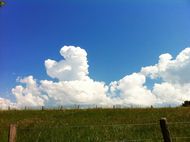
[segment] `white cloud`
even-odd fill
[[[47,96],[43,95],[37,84],[36,80],[32,78],[34,77],[33,76],[30,76],[26,77],[24,79],[20,79],[19,82],[26,85],[26,87],[24,87],[20,85],[19,85],[12,89],[12,93],[15,95],[17,104],[19,106],[43,106],[45,101],[46,100],[48,99]]]
[[[110,103],[110,100],[106,95],[107,88],[103,82],[98,82],[94,81],[91,79],[83,81],[80,80],[70,81],[64,81],[56,82],[45,80],[41,81],[41,87],[47,94],[49,98],[53,99],[56,104],[99,104],[104,105]]]
[[[162,54],[159,58],[159,62],[153,66],[150,66],[142,68],[141,72],[147,76],[149,76],[153,79],[160,77],[163,81],[173,83],[183,84],[190,83],[190,75],[189,77],[190,69],[190,48],[186,48],[178,54],[176,58],[172,60],[172,56],[169,54]]]
[[[80,47],[69,46],[65,46],[60,50],[60,54],[64,57],[64,59],[58,62],[55,61],[50,59],[46,60],[45,63],[46,70],[48,75],[53,78],[56,78],[61,81],[65,81],[80,80],[84,80],[88,79],[88,69],[87,54],[85,50],[80,48]]]
[[[63,57],[63,59],[59,61],[49,59],[45,61],[45,65],[47,74],[52,78],[56,78],[58,81],[46,80],[40,80],[39,82],[31,76],[29,76],[18,80],[21,84],[12,89],[12,92],[15,96],[17,105],[21,106],[25,105],[30,106],[40,106],[48,104],[60,105],[79,104],[87,104],[110,105],[117,104],[129,106],[132,105],[148,106],[153,105],[159,106],[172,105],[179,105],[185,100],[190,100],[190,75],[189,77],[190,69],[190,48],[187,48],[180,52],[175,59],[168,53],[160,55],[159,60],[157,64],[151,66],[143,67],[140,72],[134,73],[127,75],[123,78],[118,81],[114,81],[107,85],[104,82],[96,81],[90,78],[88,70],[89,64],[88,66],[87,54],[85,50],[79,47],[69,46],[64,46],[60,51],[60,53]],[[146,78],[151,78],[153,82],[157,78],[161,78],[161,83],[154,83],[152,90],[146,86]]]
[[[12,103],[10,100],[2,98],[0,98],[0,109],[8,109],[8,107],[14,108],[13,107],[15,108],[16,106],[16,104]]]
[[[161,105],[171,104],[180,105],[183,101],[188,100],[190,100],[190,88],[189,90],[190,84],[190,75],[189,77],[190,69],[190,48],[185,48],[184,50],[179,53],[175,59],[169,54],[164,54],[160,55],[158,64],[156,64],[152,66],[145,67],[141,69],[141,73],[153,79],[160,78],[162,82],[159,84],[155,83],[152,91],[153,93],[157,98],[157,102]]]
[[[106,104],[110,103],[110,100],[106,95],[107,88],[104,82],[98,82],[91,79],[88,75],[88,67],[87,54],[85,50],[80,48],[81,47],[67,46],[63,46],[65,47],[61,48],[60,53],[63,57],[64,59],[60,61],[56,61],[52,60],[49,59],[45,61],[45,65],[47,72],[48,75],[53,78],[56,78],[60,81],[56,82],[46,80],[42,80],[40,88],[45,92],[50,99],[55,103],[53,104],[89,104]]]
[[[111,88],[111,92],[112,96],[114,93],[115,98],[119,98],[121,104],[128,105],[134,105],[149,106],[154,104],[156,100],[155,96],[152,94],[150,90],[149,91],[145,85],[144,85],[146,81],[146,77],[143,75],[139,73],[133,73],[133,74],[126,76],[122,79],[117,82],[116,81],[111,83],[110,88]]]
[[[147,89],[144,85],[146,79],[144,75],[136,73],[125,77],[119,81],[114,83],[114,82],[107,86],[106,86],[104,82],[100,82],[94,81],[88,76],[88,69],[87,54],[84,49],[78,47],[68,46],[64,46],[60,52],[62,56],[66,59],[61,61],[57,62],[53,60],[46,60],[45,64],[49,77],[55,77],[60,80],[57,82],[49,81],[47,80],[41,81],[41,88],[48,96],[50,98],[56,103],[63,104],[94,104],[109,105],[111,104],[140,105],[146,106],[154,104],[155,98],[151,93],[151,91]]]
[[[190,100],[190,84],[181,85],[179,84],[173,84],[165,82],[160,84],[155,84],[152,92],[156,95],[157,99],[157,104],[161,106],[163,106],[167,105],[167,106],[172,104],[175,105],[180,105],[186,100]]]

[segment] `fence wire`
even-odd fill
[[[159,123],[139,123],[137,124],[119,124],[89,125],[72,125],[66,124],[68,125],[57,126],[53,127],[53,126],[48,127],[26,128],[19,128],[21,132],[27,133],[26,132],[34,133],[31,131],[35,131],[37,133],[36,138],[40,140],[43,136],[44,134],[47,135],[52,135],[56,134],[53,132],[63,133],[67,134],[63,136],[57,136],[62,138],[69,137],[75,137],[76,135],[76,139],[72,138],[67,141],[76,141],[82,138],[82,140],[89,141],[103,141],[111,142],[113,141],[108,139],[110,138],[114,138],[113,142],[161,142],[163,141],[160,129]],[[183,136],[177,135],[179,130],[174,129],[176,124],[177,125],[190,124],[190,122],[170,122],[168,124],[171,129],[171,133],[175,133],[175,135],[172,135],[172,138],[173,142],[189,142],[190,140],[190,132],[189,135],[182,133],[184,134]],[[101,133],[105,133],[105,135],[99,134]],[[146,137],[146,134],[150,135],[148,136],[150,137]],[[113,136],[109,136],[111,135],[115,135],[115,137]],[[188,127],[190,130],[190,125]],[[183,132],[182,128],[180,131],[182,131]],[[114,132],[116,133],[118,134],[114,134]],[[83,135],[85,132],[85,136]],[[34,135],[31,136],[34,137]],[[52,140],[53,141],[54,137]]]
[[[84,141],[106,141],[123,142],[127,141],[136,142],[144,141],[151,142],[153,137],[155,140],[155,136],[160,132],[158,123],[142,123],[140,124],[115,124],[95,125],[67,125],[52,127],[53,126],[48,127],[44,127],[32,128],[31,127],[25,128],[19,128],[20,135],[20,139],[25,139],[23,133],[29,133],[25,136],[28,138],[29,137],[36,138],[33,140],[39,139],[43,139],[44,136],[50,136],[51,138],[51,135],[55,136],[52,140],[53,141],[57,141],[56,137],[56,135],[60,135],[58,137],[63,139],[67,139],[67,141],[79,141],[77,140]],[[154,132],[154,134],[151,138],[147,137],[147,135],[150,130],[152,131],[150,132]],[[158,135],[157,139],[161,139],[161,134]],[[133,139],[136,137],[138,139]],[[134,134],[137,133],[137,135]],[[29,134],[30,136],[27,135]]]
[[[81,141],[93,141],[97,142],[102,141],[111,142],[161,142],[163,141],[160,129],[159,123],[157,123],[159,122],[155,123],[121,124],[108,124],[86,125],[88,124],[82,125],[69,125],[69,124],[58,126],[31,126],[27,127],[23,126],[18,126],[18,136],[19,142],[42,141],[45,140],[51,142],[60,142],[62,141],[58,139],[66,139],[67,141],[71,141],[76,142],[81,139],[83,140]],[[169,122],[168,124],[172,137],[172,141],[175,142],[190,142],[190,122]],[[8,127],[0,127],[0,139],[2,134],[3,135],[4,135],[8,133]],[[2,132],[3,128],[7,130],[7,132]],[[27,141],[27,139],[31,140]],[[45,139],[50,139],[48,140]],[[113,137],[113,141],[112,140]]]

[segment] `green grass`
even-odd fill
[[[190,140],[189,138],[183,138],[186,137],[190,137],[190,124],[172,123],[175,122],[185,122],[190,121],[190,108],[162,108],[158,109],[104,109],[70,110],[60,111],[62,110],[49,110],[39,111],[35,110],[19,111],[0,111],[0,142],[7,142],[8,130],[8,126],[13,123],[17,124],[17,141],[20,142],[74,142],[91,142],[95,141],[102,142],[115,142],[122,141],[139,140],[147,142],[151,142],[152,141],[157,142],[161,141],[162,137],[159,125],[159,119],[162,117],[166,117],[168,120],[171,133],[174,142],[189,142]]]

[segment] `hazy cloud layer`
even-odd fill
[[[127,75],[118,81],[114,81],[107,85],[103,82],[96,81],[89,77],[87,54],[85,50],[79,47],[69,46],[65,46],[60,50],[60,54],[64,57],[61,61],[56,61],[48,58],[45,62],[46,73],[53,79],[57,78],[57,81],[47,80],[37,80],[30,76],[19,79],[20,85],[12,89],[12,92],[16,99],[16,106],[39,106],[51,104],[56,105],[88,104],[107,105],[119,104],[128,106],[133,105],[149,106],[152,105],[158,106],[171,105],[180,105],[185,100],[190,100],[190,48],[187,48],[182,51],[174,58],[168,53],[160,55],[158,63],[152,66],[142,67],[141,71]],[[152,89],[149,89],[146,85],[147,77],[155,81]],[[10,105],[11,101],[0,98],[0,106]],[[157,78],[162,81],[160,83],[156,83]]]

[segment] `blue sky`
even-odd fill
[[[190,2],[187,0],[148,0],[144,1],[140,0],[109,0],[98,0],[94,1],[84,0],[79,1],[73,0],[57,0],[56,2],[52,0],[6,0],[6,5],[0,9],[0,25],[1,29],[0,34],[0,94],[8,95],[3,97],[9,97],[10,91],[16,84],[16,79],[19,75],[20,77],[31,75],[39,79],[48,79],[44,65],[44,61],[49,58],[57,60],[63,59],[59,54],[60,48],[65,45],[70,45],[79,46],[87,51],[88,55],[88,61],[90,66],[89,71],[91,77],[97,80],[102,80],[108,83],[113,80],[117,80],[128,74],[139,71],[142,66],[152,65],[157,63],[159,55],[167,52],[175,56],[184,48],[190,46]]]

